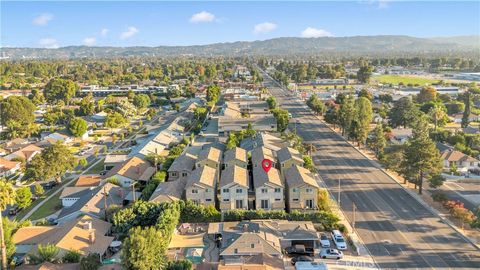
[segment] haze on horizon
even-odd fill
[[[1,16],[0,47],[11,47],[55,48],[75,45],[127,47],[125,46],[199,45],[228,42],[264,40],[280,37],[328,37],[390,35],[404,35],[418,37],[470,36],[480,34],[480,1],[451,2],[437,1],[420,2],[398,1],[298,2],[158,2],[154,1],[146,2],[114,1],[100,2],[95,1],[81,2],[23,2],[1,1]]]

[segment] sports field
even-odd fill
[[[433,79],[424,77],[414,76],[391,75],[380,75],[378,76],[373,76],[372,79],[373,80],[377,81],[378,83],[399,85],[397,84],[402,83],[405,85],[409,84],[416,85],[416,84],[421,85],[426,85],[426,84],[430,85],[436,83],[440,82],[439,81],[438,79]]]

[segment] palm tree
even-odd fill
[[[6,248],[4,236],[3,226],[3,222],[1,214],[1,211],[5,210],[7,206],[13,204],[15,201],[15,192],[11,183],[6,180],[2,179],[1,181],[0,179],[0,238],[2,261],[2,269],[6,270],[7,268],[7,261]]]

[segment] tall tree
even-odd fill
[[[377,123],[377,124],[375,128],[372,133],[372,137],[369,144],[371,148],[375,151],[376,156],[378,157],[382,155],[387,143],[386,140],[384,131],[383,127],[381,123]]]
[[[165,251],[165,246],[163,242],[158,240],[164,238],[164,235],[154,227],[144,228],[136,227],[129,230],[129,237],[126,238],[123,243],[123,247],[121,252],[122,264],[126,269],[137,270],[143,270],[147,269],[152,270],[163,269],[166,265]]]
[[[227,149],[232,149],[236,147],[238,143],[238,141],[235,134],[234,133],[230,133],[226,142],[226,149],[229,150]]]
[[[464,100],[465,108],[463,114],[461,125],[464,128],[468,126],[469,125],[471,110],[471,93],[469,92],[468,91],[465,95]]]
[[[65,146],[59,143],[46,148],[39,154],[34,156],[31,161],[27,165],[25,176],[29,179],[40,180],[48,180],[52,178],[60,179],[60,178],[66,171],[74,168],[76,164],[76,160],[70,150]],[[52,166],[53,163],[56,166]]]
[[[44,95],[47,101],[52,104],[62,101],[68,105],[73,97],[74,97],[78,89],[78,85],[71,80],[67,80],[59,78],[52,78],[45,86],[44,91]]]
[[[418,103],[423,103],[427,102],[434,101],[437,99],[437,93],[436,89],[430,86],[429,86],[421,89],[420,93],[418,94],[416,98]]]
[[[345,135],[350,129],[350,127],[355,116],[355,103],[354,99],[352,95],[348,95],[340,106],[339,113],[339,123],[342,129],[342,135]]]
[[[16,194],[11,183],[4,179],[0,179],[0,237],[1,253],[2,269],[7,270],[7,252],[5,242],[4,232],[3,219],[1,215],[8,205],[11,205],[15,203],[15,196]]]
[[[443,108],[445,107],[443,106],[434,105],[429,111],[429,115],[431,118],[434,124],[435,131],[437,131],[437,127],[441,122],[443,125],[446,114],[446,113]]]
[[[429,137],[428,126],[428,121],[422,116],[414,125],[412,137],[408,141],[405,148],[402,162],[401,163],[401,170],[403,175],[415,183],[415,185],[419,187],[419,194],[422,194],[423,182],[424,178],[430,178],[440,173],[443,166],[442,166],[440,154],[433,140]]]
[[[373,71],[373,67],[367,63],[363,63],[357,72],[357,78],[359,82],[364,83],[368,83],[372,74]]]
[[[8,128],[10,137],[14,138],[27,136],[33,133],[36,129],[34,122],[35,119],[34,112],[36,108],[34,104],[27,98],[22,96],[10,96],[5,99],[0,101],[0,123]]]
[[[406,127],[412,125],[416,120],[420,114],[418,109],[413,102],[410,97],[403,97],[394,103],[393,107],[389,113],[390,123],[394,128],[400,126]]]
[[[266,101],[269,107],[269,109],[275,109],[277,106],[277,102],[275,97],[274,96],[270,96]]]
[[[69,125],[68,127],[73,136],[77,137],[81,137],[87,130],[88,126],[87,122],[83,119],[79,117],[75,117],[70,120]]]
[[[32,201],[32,195],[31,191],[29,187],[21,187],[16,190],[16,203],[20,209],[23,209],[29,206],[31,206],[30,205]]]
[[[370,124],[373,118],[373,113],[371,103],[369,99],[365,97],[359,97],[355,102],[355,119],[358,123],[358,131],[357,138],[359,143],[365,143],[368,136]]]
[[[133,104],[138,108],[145,108],[149,106],[151,102],[150,98],[148,95],[144,94],[137,94],[139,95],[135,95],[133,99]]]

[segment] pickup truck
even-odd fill
[[[303,245],[295,245],[285,249],[285,251],[288,255],[293,256],[298,256],[303,255],[312,256],[314,255],[314,251],[313,248],[307,248]]]

